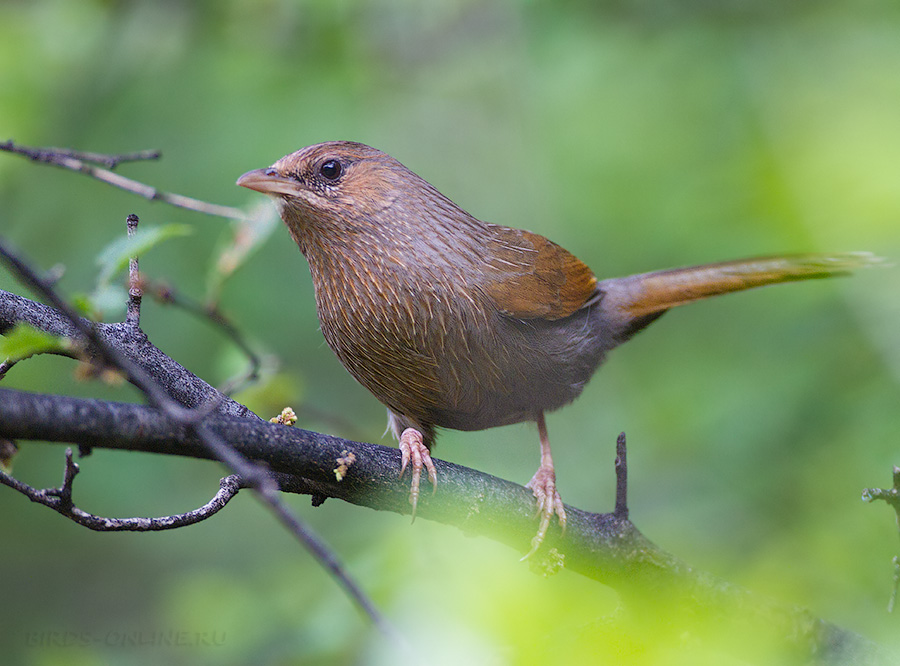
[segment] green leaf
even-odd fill
[[[104,248],[97,258],[97,262],[101,269],[98,281],[101,285],[109,282],[117,273],[126,268],[131,257],[142,255],[161,242],[172,238],[191,234],[193,230],[190,226],[177,224],[170,224],[157,227],[144,227],[136,231],[133,237],[122,237],[118,238]]]
[[[7,333],[0,340],[0,358],[6,358],[14,360],[21,360],[36,354],[71,350],[71,344],[68,339],[52,335],[36,329],[29,324],[20,321]]]
[[[91,297],[87,294],[83,293],[77,293],[72,295],[72,305],[81,316],[89,318],[94,318],[96,312],[91,301]]]

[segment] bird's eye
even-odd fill
[[[319,171],[320,173],[325,179],[333,181],[338,179],[342,173],[342,166],[340,161],[333,159],[329,159],[321,164]]]

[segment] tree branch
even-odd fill
[[[131,383],[140,389],[153,407],[160,410],[173,424],[177,424],[195,437],[209,455],[225,464],[242,478],[243,482],[253,490],[278,519],[307,549],[332,576],[375,626],[400,649],[406,649],[406,644],[362,590],[347,573],[329,548],[286,507],[277,492],[277,486],[266,472],[257,464],[236,451],[202,421],[219,405],[219,398],[201,404],[195,409],[187,408],[170,396],[164,384],[160,384],[138,361],[134,361],[101,336],[92,322],[79,317],[74,311],[54,290],[51,284],[0,241],[0,257],[22,281],[48,300],[74,328],[77,340],[93,353],[103,365],[122,371]],[[147,339],[141,328],[126,323],[125,327],[132,335]],[[132,223],[137,224],[136,215]]]
[[[146,151],[139,153],[112,156],[51,148],[34,148],[15,145],[12,140],[0,143],[0,151],[21,155],[34,161],[75,171],[147,199],[162,201],[174,206],[212,215],[239,220],[245,220],[249,218],[241,209],[210,203],[185,196],[161,191],[153,187],[125,177],[106,169],[94,166],[90,162],[106,164],[111,169],[121,162],[143,159],[157,159],[160,155],[158,151]]]
[[[80,328],[54,309],[0,290],[0,334],[21,320],[49,333],[78,339],[81,327],[90,327],[97,337],[143,369],[184,405],[203,405],[214,399],[218,413],[188,425],[153,407],[36,394],[0,389],[0,438],[66,442],[88,447],[120,449],[211,459],[215,457],[203,440],[204,432],[225,443],[245,459],[265,464],[282,491],[312,494],[315,505],[328,496],[380,510],[409,514],[408,483],[398,478],[399,452],[392,448],[346,440],[261,421],[245,407],[225,397],[154,347],[138,329],[120,324],[95,324],[82,319]],[[790,646],[816,663],[893,664],[893,658],[865,639],[792,606],[780,604],[695,569],[649,542],[627,518],[624,437],[619,437],[616,511],[598,515],[567,506],[568,524],[564,535],[554,526],[545,543],[541,565],[550,570],[561,566],[615,588],[643,618],[671,624],[681,618],[710,617],[704,636],[712,642],[724,635],[733,639],[735,626],[753,641],[771,639]],[[527,488],[435,458],[441,482],[437,495],[420,497],[418,515],[505,543],[521,552],[527,552],[534,529],[534,498]]]
[[[147,150],[124,154],[110,155],[86,151],[81,151],[65,148],[52,147],[48,148],[29,148],[21,146],[16,146],[11,140],[0,145],[0,149],[28,157],[34,161],[52,164],[56,162],[59,158],[66,157],[85,162],[100,164],[111,170],[115,169],[121,163],[136,161],[158,160],[161,156],[160,150]]]
[[[612,513],[594,514],[567,505],[568,524],[564,535],[552,528],[543,550],[545,567],[561,560],[565,568],[617,589],[634,607],[646,607],[647,617],[686,618],[712,614],[718,626],[738,626],[755,638],[764,635],[824,659],[821,663],[844,663],[849,654],[860,664],[890,663],[878,647],[856,634],[816,618],[803,609],[780,604],[695,569],[649,542],[630,521]],[[396,448],[351,441],[267,422],[217,415],[206,422],[206,426],[248,459],[265,463],[273,472],[282,490],[340,499],[359,505],[408,515],[408,483],[397,477],[401,457]],[[213,457],[193,433],[155,409],[139,405],[46,395],[0,388],[0,437],[76,443],[105,448],[209,459]],[[534,510],[532,493],[523,486],[434,458],[442,482],[436,495],[421,496],[417,516],[461,528],[466,534],[486,536],[506,544],[523,553],[527,552],[534,529]],[[352,453],[355,458],[338,482],[334,470]]]
[[[250,418],[258,418],[245,406],[226,396],[179,364],[154,346],[140,329],[124,323],[97,323],[79,317],[84,326],[92,327],[99,339],[113,347],[165,389],[173,399],[188,408],[195,408],[205,404],[215,403],[217,413]],[[42,331],[58,336],[76,340],[80,338],[78,330],[71,320],[56,309],[0,289],[0,334],[4,334],[19,322],[24,322]],[[90,349],[85,350],[89,358],[97,359],[97,352]]]
[[[220,480],[220,489],[212,499],[201,507],[183,514],[153,518],[107,518],[88,513],[74,506],[72,498],[73,482],[79,470],[78,464],[73,461],[72,450],[67,448],[65,470],[63,484],[58,488],[36,489],[14,478],[0,469],[0,483],[16,490],[35,502],[52,509],[76,523],[95,531],[159,531],[178,528],[197,523],[207,519],[219,512],[241,489],[241,478],[234,474]]]
[[[900,534],[900,467],[893,466],[893,485],[891,489],[873,488],[864,489],[862,493],[862,500],[870,503],[879,500],[886,502],[895,511],[897,528]],[[890,596],[887,609],[890,614],[894,611],[900,587],[900,556],[895,556],[892,561],[894,569],[892,592]]]

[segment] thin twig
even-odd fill
[[[91,530],[105,532],[130,531],[159,531],[173,529],[198,523],[211,517],[224,507],[241,489],[241,479],[236,474],[221,479],[219,490],[211,500],[202,506],[186,513],[160,517],[113,518],[94,515],[77,508],[72,501],[72,491],[74,479],[79,471],[79,465],[73,461],[72,448],[67,448],[65,456],[66,462],[63,483],[59,488],[37,489],[20,481],[0,470],[0,483],[20,492],[32,501],[47,507],[78,524]]]
[[[8,372],[20,359],[15,360],[11,359],[4,359],[0,364],[0,380],[4,379]]]
[[[616,447],[615,472],[616,472],[616,496],[614,514],[617,518],[624,520],[628,520],[629,512],[627,501],[627,450],[626,435],[622,431],[617,438]]]
[[[72,156],[78,154],[73,151],[60,151],[50,148],[34,148],[15,145],[13,140],[0,143],[0,150],[24,156],[32,160],[75,171],[124,190],[131,192],[147,199],[161,201],[177,207],[183,208],[206,214],[238,220],[245,220],[249,217],[240,209],[211,203],[178,194],[164,192],[143,183],[119,175],[107,169],[93,166],[89,161]],[[122,158],[135,158],[142,153],[119,156],[104,156],[93,153],[88,153],[92,158],[90,162],[110,163],[117,164],[127,160]]]
[[[246,356],[248,363],[247,369],[240,376],[230,379],[220,389],[224,394],[229,395],[247,383],[254,382],[259,379],[262,362],[261,358],[251,347],[237,327],[221,312],[216,304],[205,304],[182,294],[166,284],[144,280],[142,283],[144,291],[161,303],[175,306],[195,316],[209,320]]]
[[[893,466],[893,487],[889,489],[877,488],[864,489],[862,493],[862,499],[867,502],[879,500],[885,501],[895,511],[898,534],[900,534],[900,467]],[[892,613],[895,607],[900,587],[900,556],[895,556],[892,561],[894,568],[892,589],[887,608],[888,612]]]
[[[400,646],[403,641],[357,584],[352,580],[327,546],[292,514],[281,500],[277,483],[269,476],[262,465],[250,461],[242,456],[202,422],[214,406],[207,405],[198,409],[187,409],[171,399],[161,386],[141,368],[101,338],[94,327],[81,318],[35,271],[0,240],[0,257],[24,283],[47,300],[65,315],[92,346],[103,363],[120,370],[128,377],[130,382],[142,390],[151,404],[195,434],[212,455],[240,476],[249,487],[253,488],[279,519],[305,546],[332,575],[381,632]]]
[[[102,165],[111,170],[116,168],[119,164],[129,162],[155,160],[161,158],[161,152],[157,150],[147,150],[130,153],[112,155],[57,147],[50,147],[42,149],[31,149],[38,156],[46,155],[46,159],[34,158],[49,162],[56,156],[62,156]]]
[[[197,316],[208,319],[218,326],[247,357],[249,368],[241,376],[231,380],[221,390],[226,396],[246,383],[258,380],[261,364],[259,356],[254,352],[234,325],[220,313],[215,305],[205,305],[177,294],[171,287],[153,284],[143,279],[139,272],[139,259],[132,256],[129,260],[128,287],[129,297],[126,314],[126,324],[139,329],[141,303],[144,290],[149,288],[158,301],[175,305]],[[126,219],[128,237],[132,238],[136,232],[139,222],[138,215],[130,214]]]
[[[129,258],[128,287],[128,292],[129,296],[127,304],[126,315],[126,324],[139,329],[140,322],[142,291],[139,269],[139,258],[135,256]],[[139,221],[137,214],[128,214],[126,221],[127,234],[128,238],[133,238],[136,232]]]

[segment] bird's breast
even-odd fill
[[[323,265],[317,258],[310,262],[316,294],[317,310],[322,330],[327,342],[342,363],[357,380],[391,409],[401,414],[428,421],[435,409],[443,405],[455,405],[464,400],[461,381],[452,381],[453,376],[476,364],[474,330],[484,330],[484,313],[478,309],[475,297],[463,291],[464,286],[425,272],[419,274],[412,270],[407,258],[371,254],[356,261],[341,256],[336,263]]]
[[[349,260],[345,253],[326,264],[323,253],[317,253],[310,261],[321,328],[330,347],[353,376],[391,410],[423,424],[466,430],[474,430],[532,419],[538,412],[555,409],[575,398],[602,357],[590,308],[561,320],[518,320],[502,314],[472,275],[425,263],[411,264],[406,258],[371,252],[364,259]]]

